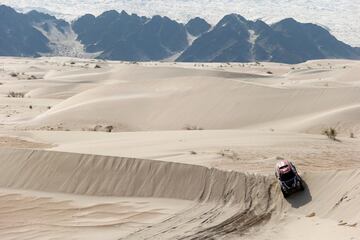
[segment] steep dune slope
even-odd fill
[[[42,191],[101,196],[124,196],[174,198],[207,202],[240,203],[245,196],[241,185],[248,181],[260,188],[270,188],[266,177],[258,177],[235,172],[226,172],[199,166],[176,163],[135,159],[57,152],[49,152],[38,150],[2,150],[2,159],[1,186],[22,189],[28,189]],[[264,189],[263,193],[268,192]]]
[[[141,228],[129,233],[134,238],[154,236],[168,238],[179,237],[181,231],[181,237],[187,239],[197,238],[205,239],[211,236],[234,238],[246,233],[251,228],[266,224],[274,226],[281,220],[285,226],[292,223],[293,216],[303,217],[310,212],[315,212],[317,221],[330,226],[341,220],[345,223],[331,230],[336,234],[340,233],[350,225],[357,223],[360,216],[352,213],[359,212],[359,171],[330,172],[326,173],[307,173],[303,176],[309,186],[305,192],[284,200],[280,193],[274,178],[270,176],[252,175],[235,172],[229,172],[198,166],[166,162],[77,154],[28,150],[1,150],[2,155],[1,164],[0,187],[94,196],[125,197],[167,198],[194,201],[195,205],[180,212],[175,216],[156,224],[151,228]],[[347,232],[348,236],[358,233],[359,229],[355,228]],[[329,220],[320,220],[325,218]]]

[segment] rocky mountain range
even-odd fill
[[[131,61],[157,61],[171,58],[183,62],[235,62],[266,61],[288,63],[297,63],[309,60],[331,58],[360,59],[360,49],[351,46],[338,40],[325,28],[311,23],[301,23],[291,18],[286,19],[271,25],[260,20],[250,21],[237,14],[230,14],[223,17],[216,25],[212,26],[203,19],[197,17],[184,24],[163,16],[143,17],[134,14],[130,15],[124,11],[118,12],[113,10],[105,12],[98,16],[87,14],[70,23],[47,14],[32,11],[25,14],[19,13],[7,6],[0,5],[0,56],[31,56],[52,55],[97,57],[103,59]]]
[[[18,13],[13,9],[9,7],[2,5],[0,8],[0,55],[5,56],[39,56],[40,53],[45,53],[50,51],[48,44],[49,42],[47,38],[33,26],[36,20],[31,13],[27,14],[22,14]]]

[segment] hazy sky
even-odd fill
[[[212,23],[216,23],[223,15],[230,13],[238,13],[249,19],[255,19],[260,18],[269,23],[271,23],[287,17],[292,17],[302,22],[312,22],[328,27],[337,38],[353,45],[360,46],[360,0],[256,0],[168,0],[164,1],[156,0],[67,0],[0,0],[0,3],[15,7],[19,10],[26,11],[30,9],[42,9],[69,20],[86,13],[91,13],[97,15],[106,10],[113,9],[120,11],[124,10],[130,13],[136,13],[140,15],[151,16],[156,14],[165,15],[177,20],[184,22],[192,17],[197,16],[203,17]]]

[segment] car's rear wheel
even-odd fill
[[[282,187],[281,189],[282,193],[285,199],[286,198],[290,195],[288,192],[286,192]]]
[[[299,189],[300,191],[304,191],[304,189],[305,189],[303,184],[301,180],[299,182]]]

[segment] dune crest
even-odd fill
[[[1,153],[0,187],[90,196],[160,198],[187,200],[193,201],[200,209],[194,209],[195,216],[189,214],[187,210],[169,220],[154,226],[151,231],[144,229],[135,237],[151,234],[176,220],[183,222],[191,220],[195,222],[204,220],[196,214],[212,211],[213,221],[206,222],[201,225],[183,223],[180,228],[190,228],[189,238],[201,238],[239,234],[259,225],[278,221],[286,211],[299,215],[311,210],[321,217],[328,217],[334,219],[345,218],[348,211],[360,210],[354,198],[360,191],[357,185],[360,175],[358,171],[345,171],[341,173],[331,172],[319,174],[305,173],[304,177],[309,187],[303,195],[284,200],[273,177],[221,170],[185,164],[148,160],[58,152],[50,152],[42,150],[3,150]],[[355,215],[345,220],[349,222],[357,221]],[[178,232],[169,232],[163,236],[169,237]]]
[[[360,171],[360,123],[359,111],[360,101],[359,61],[323,60],[294,65],[271,63],[201,63],[119,62],[66,58],[0,58],[0,174],[0,238],[5,240],[22,239],[107,239],[231,239],[264,240],[270,239],[319,240],[357,239],[360,234]],[[287,158],[295,163],[306,184],[305,191],[296,193],[285,199],[273,174],[275,162]],[[322,132],[330,128],[335,135],[330,139]]]

